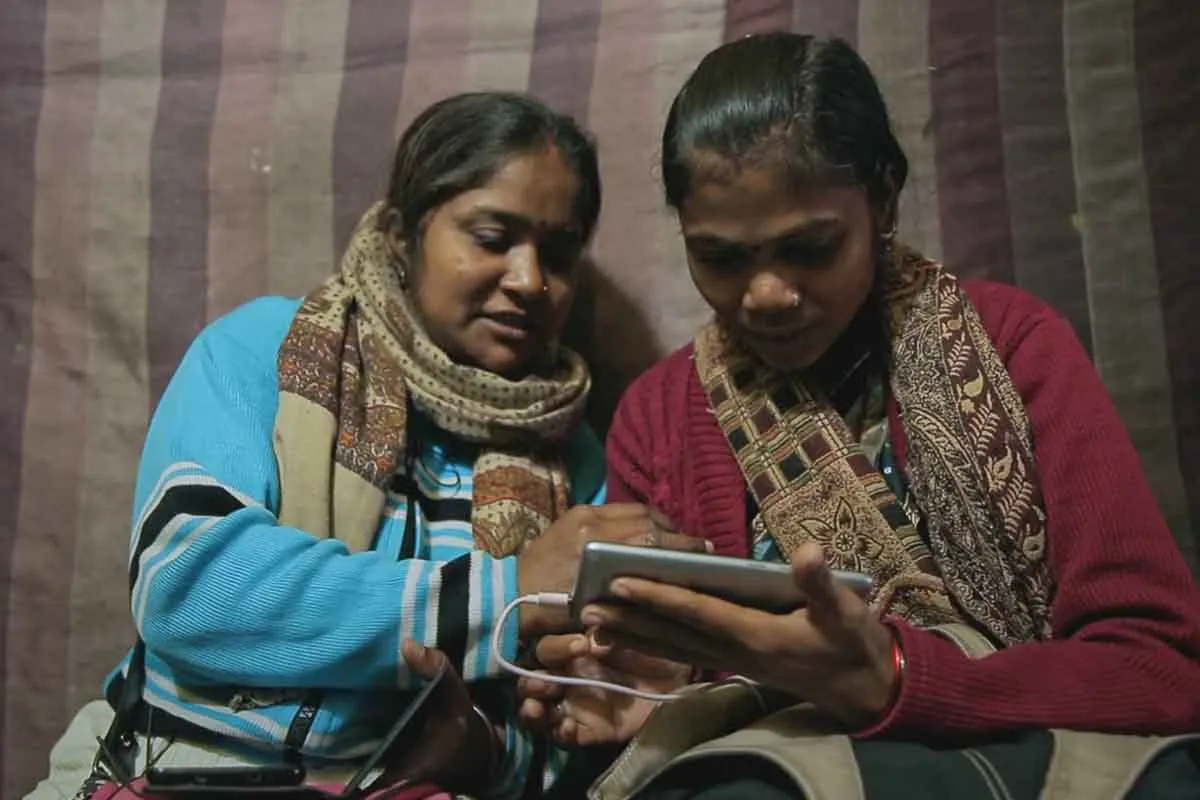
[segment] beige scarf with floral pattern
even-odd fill
[[[529,538],[539,534],[568,507],[569,485],[560,448],[581,420],[590,386],[590,374],[580,355],[560,346],[550,371],[514,382],[479,368],[454,363],[422,331],[401,281],[401,266],[389,249],[379,221],[385,205],[379,202],[361,219],[343,258],[340,271],[304,299],[281,348],[278,359],[279,403],[273,436],[281,483],[280,522],[322,537],[336,537],[355,552],[372,548],[390,482],[406,454],[410,405],[440,428],[481,446],[474,465],[472,523],[477,546],[495,556],[512,555]]]
[[[1023,404],[973,307],[955,279],[937,263],[899,246],[890,253],[881,293],[890,345],[888,372],[907,436],[910,489],[924,518],[924,537],[821,389],[807,384],[802,374],[781,375],[766,368],[716,322],[704,327],[695,341],[696,365],[711,407],[732,446],[766,528],[786,556],[809,539],[821,543],[835,568],[865,571],[877,580],[873,601],[881,612],[895,613],[922,627],[968,620],[1002,645],[1048,637],[1051,582],[1045,559],[1045,516],[1034,460],[1030,426]]]

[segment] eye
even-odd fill
[[[540,264],[545,268],[556,273],[568,272],[578,260],[575,252],[558,248],[542,247],[539,253]]]
[[[564,233],[548,235],[540,244],[538,248],[538,256],[540,264],[545,268],[553,272],[560,273],[569,272],[578,263],[582,250],[582,244],[576,235]]]
[[[503,228],[493,227],[477,227],[470,230],[471,236],[475,244],[483,250],[496,254],[502,254],[508,251],[512,245],[512,238],[508,231]]]
[[[782,261],[790,265],[801,267],[818,268],[830,265],[840,250],[841,238],[831,241],[812,242],[804,241],[784,241],[777,250],[777,257]]]
[[[750,254],[743,250],[733,249],[694,249],[691,253],[692,260],[703,267],[717,272],[734,273],[742,269],[750,259]]]

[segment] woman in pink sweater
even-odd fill
[[[1067,322],[1039,300],[1009,285],[964,281],[896,240],[897,200],[908,170],[874,78],[846,42],[773,33],[732,42],[706,56],[674,101],[664,131],[662,171],[668,203],[679,215],[692,281],[716,314],[688,345],[642,375],[623,397],[608,438],[609,498],[656,506],[683,532],[706,539],[725,555],[788,562],[811,604],[791,615],[766,614],[672,586],[622,579],[612,589],[629,603],[586,608],[583,619],[613,645],[590,653],[629,680],[661,691],[681,683],[681,670],[640,668],[623,656],[635,651],[720,674],[737,673],[835,723],[849,737],[863,797],[922,797],[921,783],[945,796],[1036,795],[1045,780],[1057,729],[1160,736],[1200,731],[1200,597],[1149,490],[1133,446],[1091,363]],[[754,746],[729,738],[725,753],[673,768],[638,797],[803,797],[803,758],[754,761]],[[640,729],[654,706],[526,682],[525,717],[570,745],[624,742]],[[1129,796],[1171,797],[1176,789],[1195,793],[1200,770],[1181,746],[1143,752],[1151,766]],[[538,654],[548,669],[595,671],[581,639],[545,639]],[[868,572],[877,588],[866,602],[830,580],[830,567]]]

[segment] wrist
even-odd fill
[[[890,639],[887,657],[880,671],[881,676],[877,685],[882,689],[874,696],[883,698],[881,702],[876,700],[863,716],[864,728],[877,726],[889,718],[892,714],[900,700],[907,668],[907,660],[903,646],[898,635],[889,627]]]
[[[886,703],[875,715],[877,722],[885,720],[890,716],[899,702],[907,669],[907,660],[903,646],[898,635],[893,631],[891,637],[890,660],[890,684]]]
[[[520,644],[536,637],[537,617],[538,607],[531,604],[523,604],[515,610],[517,637]]]
[[[845,699],[837,716],[857,729],[873,728],[890,717],[899,701],[907,668],[907,661],[900,639],[889,626],[886,646],[880,648],[872,664],[859,673],[859,677],[845,685],[841,696]]]

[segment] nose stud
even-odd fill
[[[801,296],[799,292],[793,289],[790,293],[791,301],[790,303],[792,308],[798,308],[801,303]]]

